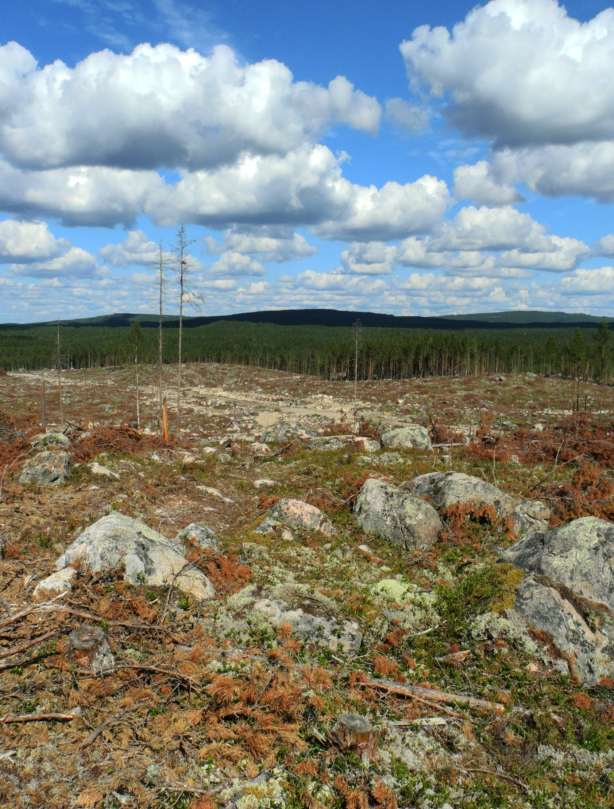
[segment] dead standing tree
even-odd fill
[[[183,378],[183,318],[184,304],[186,301],[186,282],[188,267],[188,263],[186,251],[191,242],[187,240],[185,225],[181,225],[178,230],[177,237],[178,284],[179,286],[179,322],[178,345],[178,366],[176,407],[177,413],[176,419],[177,431],[179,433],[181,426],[181,413]]]
[[[362,324],[359,318],[353,324],[354,348],[354,404],[356,407],[357,400],[358,378],[359,343]]]
[[[141,326],[136,319],[132,324],[130,331],[130,341],[134,355],[135,373],[135,387],[136,409],[136,417],[137,429],[140,429],[141,424],[140,409],[140,383],[139,376],[140,366],[143,344],[143,336]]]
[[[164,256],[162,244],[160,242],[159,247],[158,278],[159,294],[159,317],[158,340],[158,390],[159,422],[164,441],[168,442],[168,422],[166,410],[166,401],[164,393],[163,380],[163,320],[164,316],[163,312],[164,304]]]
[[[56,342],[56,364],[57,384],[59,408],[59,421],[61,426],[63,426],[64,422],[63,391],[62,390],[62,366],[61,343],[60,325],[58,321],[57,327]]]

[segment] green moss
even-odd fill
[[[438,588],[439,601],[438,606],[450,634],[455,637],[464,634],[469,622],[478,615],[490,611],[499,612],[513,605],[517,588],[524,575],[511,565],[498,564],[494,560],[480,565],[462,575],[452,587]]]
[[[499,563],[496,568],[498,588],[498,592],[493,599],[489,607],[490,611],[500,613],[507,609],[511,609],[515,604],[517,590],[524,577],[523,571],[514,565]]]

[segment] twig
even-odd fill
[[[120,715],[118,714],[109,717],[97,726],[82,742],[79,746],[79,749],[82,750],[91,745],[105,729],[114,723],[118,719]]]
[[[28,454],[30,450],[28,450],[17,456],[9,463],[4,466],[0,478],[0,500],[2,500],[3,494],[3,490],[5,478],[10,468],[23,458]]]
[[[120,664],[115,667],[116,670],[122,669],[143,671],[161,674],[183,681],[187,683],[198,692],[202,691],[202,689],[194,679],[177,671],[172,670],[159,667],[137,664]]]
[[[206,557],[202,555],[193,561],[187,561],[177,572],[174,576],[170,584],[166,597],[165,602],[159,621],[161,627],[165,620],[169,605],[171,596],[177,581],[184,571],[192,567],[198,570],[197,563]]]
[[[527,785],[511,776],[505,773],[481,768],[457,768],[462,772],[467,774],[476,773],[484,774],[496,777],[510,782],[517,786],[527,793],[529,793],[529,789]]]
[[[48,652],[25,660],[9,661],[11,662],[0,664],[0,672],[8,669],[19,668],[25,668],[47,658],[55,655],[55,652]]]
[[[25,643],[7,650],[0,650],[0,659],[13,656],[13,655],[18,654],[50,638],[55,636],[61,632],[57,629],[54,629]]]
[[[48,609],[51,611],[66,612],[73,615],[93,621],[106,624],[111,627],[119,627],[142,631],[146,631],[161,632],[174,639],[174,637],[171,631],[158,625],[148,624],[138,624],[114,620],[110,620],[96,614],[63,605],[59,605]]]
[[[462,705],[481,711],[492,712],[502,715],[505,711],[505,705],[465,695],[448,692],[412,685],[402,685],[392,681],[383,679],[381,680],[366,680],[357,684],[361,686],[378,689],[412,698],[419,698],[436,703],[441,702]]]
[[[67,594],[64,592],[47,602],[26,609],[14,614],[0,623],[0,629],[10,625],[33,613],[40,611],[44,611],[53,608],[54,603],[65,596]]]
[[[0,592],[4,592],[23,571],[24,569],[14,572],[0,588]]]
[[[40,714],[6,715],[0,718],[0,724],[5,724],[22,723],[44,721],[52,721],[65,722],[72,721],[77,718],[77,715],[69,713],[38,713]]]

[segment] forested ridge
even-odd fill
[[[493,373],[531,372],[610,381],[614,370],[612,333],[604,323],[595,328],[533,328],[508,330],[488,329],[454,331],[361,327],[358,336],[358,374],[361,379],[470,375]],[[232,363],[334,378],[354,377],[355,334],[352,328],[321,326],[284,326],[262,323],[220,321],[184,330],[184,361]],[[132,330],[126,327],[60,326],[62,368],[114,366],[133,361],[138,339],[140,361],[154,364],[158,357],[158,330],[151,328]],[[0,329],[0,366],[9,370],[55,367],[57,363],[57,328],[51,325]],[[178,330],[167,325],[164,329],[164,362],[176,362]]]

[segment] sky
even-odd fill
[[[437,3],[352,0],[295,4],[257,0],[0,0],[0,322],[26,322],[122,312],[156,312],[159,253],[165,266],[167,312],[178,311],[176,231],[183,224],[189,241],[185,305],[189,314],[219,314],[267,309],[318,307],[420,315],[534,309],[614,315],[614,8],[596,0],[492,0],[475,5],[463,0],[441,0]]]

